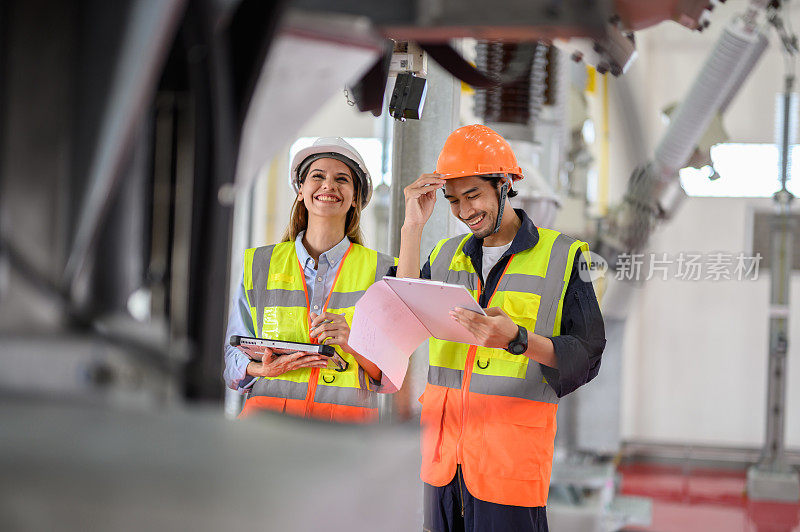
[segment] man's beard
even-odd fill
[[[470,229],[470,230],[476,238],[481,240],[493,234],[494,227],[496,223],[496,218],[487,212],[482,213],[484,218],[481,225],[484,226],[477,232],[473,231],[469,225],[466,220],[462,220]],[[480,214],[476,216],[471,218],[470,220],[480,217]]]

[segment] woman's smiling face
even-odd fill
[[[351,169],[344,163],[336,159],[328,158],[317,159],[312,163],[298,193],[308,211],[310,216],[340,218],[344,221],[350,208],[356,206],[355,195],[355,188]]]

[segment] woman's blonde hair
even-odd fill
[[[361,245],[363,245],[363,237],[360,227],[360,218],[362,206],[361,183],[351,168],[350,170],[351,178],[354,185],[354,198],[356,205],[349,210],[346,216],[345,227],[345,234],[351,242]],[[299,233],[308,228],[308,212],[302,200],[296,198],[291,211],[289,223],[282,237],[282,242],[294,241]],[[302,183],[306,177],[304,175],[300,182]]]

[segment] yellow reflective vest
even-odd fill
[[[429,350],[430,364],[426,388],[422,398],[422,480],[435,486],[447,485],[455,475],[457,464],[461,464],[467,489],[477,498],[494,503],[529,507],[546,505],[552,464],[558,397],[545,380],[539,364],[522,355],[515,355],[503,350],[431,339]],[[547,336],[559,336],[563,301],[576,253],[589,250],[587,244],[550,229],[538,228],[540,238],[534,247],[511,256],[487,306],[502,308],[515,323],[524,327],[531,333]],[[482,290],[480,279],[463,248],[471,234],[440,241],[430,256],[432,280],[464,285],[478,301]]]
[[[253,386],[242,413],[246,416],[257,410],[268,409],[294,415],[334,421],[367,422],[377,419],[377,397],[370,385],[368,376],[351,355],[334,346],[337,352],[348,364],[344,372],[333,369],[303,368],[290,371],[276,377],[260,377]],[[244,262],[244,288],[256,332],[259,337],[298,342],[314,342],[309,335],[309,296],[304,274],[296,253],[294,242],[284,242],[279,244],[246,250]],[[341,261],[330,293],[322,310],[344,315],[349,325],[352,321],[355,304],[369,286],[383,277],[391,266],[397,264],[395,259],[357,244],[351,244]]]

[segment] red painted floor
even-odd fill
[[[664,532],[800,532],[800,503],[791,504],[750,501],[746,496],[746,472],[705,469],[684,470],[679,467],[633,464],[618,467],[622,477],[621,494],[653,498],[652,526],[646,528],[632,527],[625,530],[642,530]]]

